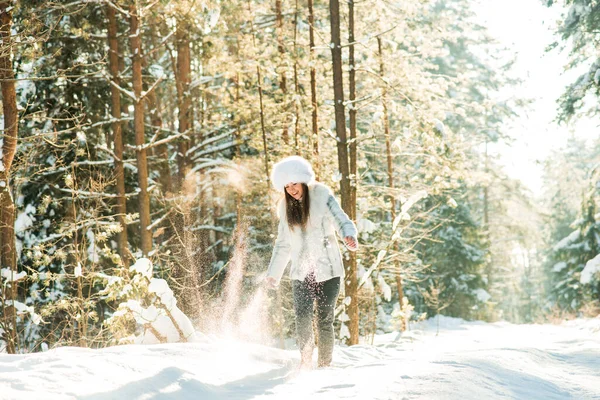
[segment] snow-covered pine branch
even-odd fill
[[[105,79],[110,83],[111,87],[112,86],[119,90],[120,92],[124,94],[130,98],[135,102],[137,102],[137,98],[133,92],[126,89],[114,82],[111,77],[109,77],[105,72],[104,74]]]
[[[65,238],[66,237],[71,237],[74,232],[88,228],[98,226],[111,226],[117,223],[113,221],[105,221],[96,219],[92,219],[84,222],[78,223],[71,227],[70,229],[49,235],[41,239],[36,238],[32,244],[41,244],[50,242]],[[126,221],[127,224],[133,224],[138,221],[132,218],[127,218]]]
[[[232,135],[237,129],[238,128],[233,128],[219,135],[205,139],[205,140],[191,148],[186,152],[187,157],[188,156],[192,154],[198,150],[210,144],[225,138]]]
[[[84,129],[94,128],[97,127],[105,125],[111,125],[116,122],[122,122],[133,121],[133,117],[123,117],[121,118],[111,118],[107,120],[99,121],[91,124],[83,128]]]
[[[229,160],[225,159],[211,159],[201,158],[195,160],[196,164],[189,172],[197,172],[207,168],[224,166],[227,167],[234,167],[233,163]]]
[[[69,164],[69,166],[61,167],[53,169],[50,169],[46,171],[36,174],[36,176],[47,176],[59,173],[70,171],[72,167],[91,166],[113,165],[115,160],[103,160],[99,161],[76,161]],[[135,159],[128,159],[123,162],[135,162]]]
[[[324,133],[329,137],[336,141],[337,142],[339,142],[339,138],[333,134],[331,130],[330,129],[326,129],[321,127],[320,130],[320,131]]]
[[[211,82],[215,80],[220,79],[223,77],[223,73],[219,73],[213,76],[204,76],[191,82],[189,86],[189,90],[192,90],[197,87],[204,84]]]
[[[114,329],[119,329],[119,320],[130,317],[142,328],[142,332],[134,337],[134,343],[141,344],[147,344],[171,342],[185,342],[193,340],[196,335],[192,324],[188,317],[178,308],[176,300],[172,291],[165,280],[153,277],[153,266],[150,260],[141,257],[129,268],[129,272],[134,274],[132,278],[124,279],[117,279],[107,278],[107,285],[104,293],[116,292],[114,296],[121,299],[118,309],[105,323]],[[130,341],[130,335],[121,340]]]
[[[210,230],[227,234],[231,234],[231,230],[222,227],[210,225],[202,225],[198,226],[195,226],[189,229],[193,232],[203,230]]]
[[[152,230],[163,222],[169,215],[175,211],[175,207],[171,207],[164,215],[160,217],[149,225],[148,225],[146,229],[150,231]]]
[[[77,190],[62,188],[56,185],[51,186],[56,190],[76,196],[80,198],[87,198],[85,199],[94,198],[117,198],[121,197],[117,194],[114,194],[102,192],[93,192],[81,190]],[[124,197],[130,198],[128,197],[138,196],[138,191],[133,193],[126,193]]]
[[[229,142],[224,143],[218,146],[212,147],[196,154],[192,157],[193,162],[194,161],[201,157],[228,149],[232,147],[238,146],[244,143],[246,139],[236,139]]]
[[[163,76],[162,76],[155,80],[155,81],[150,87],[148,90],[142,92],[140,97],[140,101],[141,101],[149,95],[147,94],[150,94],[163,79]]]
[[[142,146],[138,146],[126,145],[127,148],[133,150],[149,149],[156,146],[162,145],[183,137],[184,138],[189,139],[189,131],[185,131],[187,132],[178,133],[160,140],[156,141],[157,135],[153,136],[153,138],[146,144]]]

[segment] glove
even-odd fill
[[[277,289],[278,285],[275,278],[271,277],[266,277],[263,282],[263,284],[265,288],[273,290]]]
[[[344,238],[344,242],[347,248],[351,251],[356,251],[358,248],[358,242],[356,238],[351,236],[348,236]]]

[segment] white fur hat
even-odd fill
[[[291,156],[286,158],[285,158],[274,165],[271,176],[271,180],[274,187],[278,191],[283,192],[286,185],[290,183],[302,183],[309,184],[313,183],[315,179],[315,175],[309,162],[300,156]]]

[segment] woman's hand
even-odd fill
[[[263,280],[263,285],[268,289],[276,289],[278,285],[276,279],[273,277],[266,277],[264,281]]]
[[[351,236],[348,236],[344,238],[344,240],[345,244],[350,251],[356,251],[358,248],[358,243],[356,238]]]

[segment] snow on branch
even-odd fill
[[[190,132],[188,131],[176,134],[157,141],[155,141],[157,135],[154,136],[149,143],[140,146],[136,146],[126,145],[127,148],[134,150],[140,150],[147,149],[164,144],[168,143],[176,139],[183,137],[188,139],[190,138],[186,135]]]
[[[557,252],[563,250],[576,241],[580,238],[581,234],[580,229],[576,229],[576,230],[572,232],[566,237],[561,240],[554,246],[553,247],[553,251]]]
[[[153,278],[153,266],[150,260],[146,258],[140,258],[129,269],[129,274],[134,274],[127,282],[123,279],[108,279],[105,293],[115,292],[118,297],[123,298],[117,310],[106,322],[108,326],[115,330],[124,325],[119,322],[123,320],[133,320],[143,330],[133,338],[134,343],[141,344],[150,344],[170,342],[185,342],[193,340],[195,336],[195,330],[190,320],[177,306],[177,302],[172,291],[164,279]],[[130,335],[123,339],[130,340]],[[134,297],[129,297],[132,293]]]
[[[211,154],[222,151],[228,149],[232,147],[238,146],[243,143],[244,143],[245,139],[238,139],[231,141],[211,148],[198,153],[191,159],[194,161],[198,158],[206,155]]]
[[[595,276],[597,276],[600,271],[600,254],[587,262],[584,268],[581,273],[580,278],[580,282],[583,284],[589,284],[593,281]]]
[[[337,142],[339,142],[339,138],[333,134],[331,130],[330,129],[320,128],[320,131],[324,133]]]
[[[197,164],[190,172],[195,172],[211,167],[217,167],[222,166],[231,167],[233,166],[231,161],[224,159],[212,159],[200,158],[202,159],[197,159],[194,161],[198,162],[202,160],[205,160],[201,164]]]
[[[114,87],[118,89],[121,92],[131,98],[134,102],[138,102],[137,96],[132,92],[115,83],[108,75],[104,74],[104,76],[109,83]]]
[[[162,82],[163,78],[162,76],[155,81],[149,89],[141,93],[141,95],[139,101],[143,100],[144,98],[148,96],[148,94],[152,93],[152,92],[159,83]]]
[[[410,220],[411,218],[408,212],[412,207],[415,204],[420,200],[427,197],[428,193],[424,190],[421,190],[411,196],[407,201],[402,204],[400,212],[396,217],[393,222],[393,226],[392,227],[393,231],[396,231],[399,223],[403,220]]]
[[[146,11],[151,9],[151,8],[158,3],[158,0],[154,0],[156,1],[150,3],[142,8],[142,11]]]
[[[211,76],[204,76],[199,79],[196,80],[191,82],[189,86],[189,90],[191,90],[203,84],[208,83],[223,77],[222,73]]]
[[[366,273],[364,273],[360,280],[358,284],[358,288],[360,289],[367,281],[372,274],[374,270],[376,270],[381,263],[384,258],[387,254],[388,250],[384,249],[385,250],[380,250],[377,256],[376,260]]]
[[[77,190],[69,189],[62,188],[54,184],[53,188],[59,191],[73,195],[74,195],[80,198],[117,198],[121,197],[117,194],[113,194],[100,192],[93,192],[81,190]],[[136,191],[135,193],[129,193],[125,194],[126,199],[127,198],[139,195]]]
[[[231,230],[229,230],[223,227],[214,226],[210,225],[202,225],[194,227],[193,227],[189,230],[193,232],[203,230],[210,230],[227,234],[231,234]]]
[[[150,51],[144,53],[142,57],[143,59],[148,57],[159,50],[162,46],[167,44],[167,43],[170,39],[176,32],[176,30],[171,30],[161,41],[161,42]]]
[[[112,116],[109,120],[105,120],[96,122],[86,127],[87,128],[93,128],[101,126],[106,125],[112,124],[116,122],[120,122],[133,121],[133,117],[123,117],[118,119],[113,117]]]
[[[198,144],[187,151],[186,154],[188,156],[192,154],[196,151],[203,147],[229,136],[237,130],[237,128],[235,128],[227,131],[221,134],[207,139]]]
[[[0,277],[6,282],[15,282],[24,278],[28,275],[25,271],[18,272],[20,273],[15,273],[12,269],[8,268],[4,268],[0,269]]]
[[[169,211],[155,221],[149,225],[148,225],[146,229],[150,231],[152,230],[168,217],[175,209],[174,207],[173,207],[169,209]]]
[[[90,227],[105,226],[115,225],[117,223],[113,221],[104,221],[92,219],[81,223],[79,223],[67,230],[49,235],[44,238],[40,239],[35,239],[34,244],[40,244],[45,243],[71,236],[74,232],[85,229]],[[137,220],[130,218],[126,218],[126,224],[130,224],[137,223]]]
[[[42,320],[41,316],[35,313],[34,308],[23,303],[15,300],[8,300],[4,303],[5,307],[13,306],[18,314],[29,314],[33,323],[37,326]]]
[[[39,176],[46,176],[69,171],[72,167],[91,166],[111,165],[114,164],[114,160],[103,160],[99,161],[89,161],[73,162],[69,163],[69,166],[62,167],[42,172],[35,175]],[[135,162],[134,158],[129,160],[125,160],[125,162]]]
[[[401,220],[410,220],[411,218],[408,212],[418,201],[428,196],[428,193],[424,189],[415,193],[406,201],[402,205],[399,215],[394,219],[393,223],[391,240],[388,243],[385,249],[380,250],[374,263],[363,275],[358,285],[358,289],[362,288],[375,270],[380,266],[384,258],[399,238],[402,229],[399,228]]]

